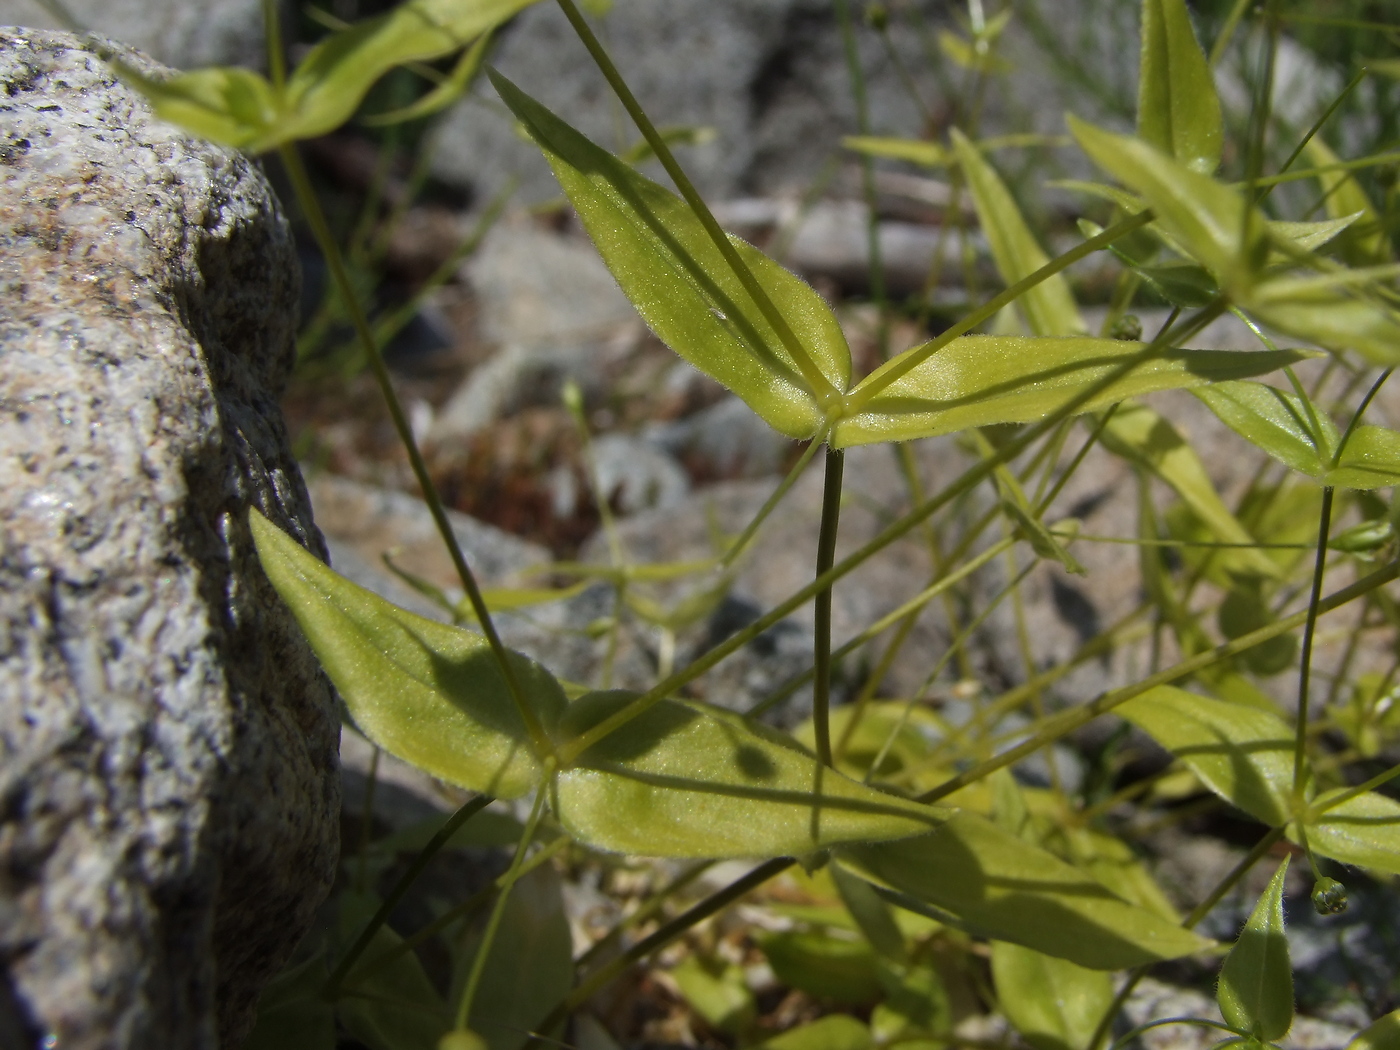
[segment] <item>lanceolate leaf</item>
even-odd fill
[[[913,439],[998,423],[1035,421],[1053,413],[1119,369],[1126,373],[1073,410],[1082,413],[1155,390],[1198,386],[1222,380],[1264,374],[1304,357],[1296,352],[1242,352],[1168,349],[1144,359],[1144,343],[1085,337],[964,336],[951,343],[873,397],[859,411],[837,423],[832,440],[834,447]]]
[[[1145,200],[1166,232],[1193,257],[1213,273],[1224,288],[1238,283],[1248,286],[1255,266],[1262,261],[1259,249],[1267,235],[1263,215],[1254,215],[1249,225],[1249,242],[1241,244],[1246,206],[1241,193],[1189,168],[1141,139],[1108,133],[1071,116],[1067,119],[1072,133],[1093,161]]]
[[[1037,1050],[1086,1050],[1101,1018],[1113,1000],[1114,992],[1112,976],[1108,972],[1081,967],[1064,959],[1052,957],[1016,944],[998,941],[992,945],[991,967],[1001,1009],[1016,1030]]]
[[[1332,350],[1354,349],[1378,365],[1393,365],[1400,361],[1400,313],[1363,287],[1367,281],[1389,282],[1395,276],[1391,267],[1379,267],[1375,271],[1355,270],[1333,274],[1278,277],[1262,283],[1239,302],[1259,320],[1273,328]]]
[[[978,217],[1003,280],[1010,285],[1046,265],[1049,260],[1025,223],[1015,201],[995,171],[971,141],[955,128],[951,133],[954,150],[972,195]],[[1033,335],[1040,336],[1070,336],[1084,331],[1085,327],[1063,275],[1056,274],[1032,288],[1016,301]]]
[[[1344,169],[1320,173],[1317,177],[1324,196],[1327,214],[1335,220],[1354,215],[1358,216],[1358,229],[1348,235],[1342,251],[1349,262],[1355,265],[1379,264],[1388,261],[1390,256],[1388,244],[1380,218],[1363,189],[1352,174]],[[1319,136],[1313,136],[1305,147],[1309,158],[1316,167],[1325,167],[1341,163],[1340,159]]]
[[[1338,459],[1339,432],[1333,421],[1315,406],[1310,413],[1298,395],[1259,383],[1247,382],[1225,382],[1192,390],[1226,425],[1288,466],[1328,486],[1369,489],[1400,484],[1400,433],[1378,426],[1361,426],[1352,432]]]
[[[1178,160],[1190,170],[1209,176],[1219,165],[1223,144],[1223,127],[1220,102],[1215,91],[1210,66],[1193,33],[1184,0],[1142,0],[1142,43],[1138,111],[1138,136]]]
[[[1336,426],[1324,412],[1315,408],[1310,412],[1297,395],[1261,383],[1230,381],[1192,390],[1228,427],[1288,466],[1317,479],[1327,471],[1339,437]]]
[[[292,141],[323,135],[349,120],[372,85],[391,68],[414,61],[428,61],[461,50],[536,0],[408,0],[391,11],[340,30],[315,45],[292,74],[281,93],[261,75],[244,69],[215,67],[182,74],[166,80],[151,79],[117,62],[121,74],[147,96],[158,116],[203,137],[252,152],[262,152]]]
[[[501,96],[546,155],[562,187],[624,292],[658,336],[678,353],[744,399],[772,427],[793,438],[814,436],[825,421],[825,412],[794,361],[688,205],[596,145],[494,72],[491,78]],[[788,322],[827,381],[838,391],[845,391],[850,380],[850,352],[835,316],[815,290],[744,242],[730,238],[743,261]]]
[[[1317,819],[1307,823],[1307,843],[1316,852],[1345,863],[1393,874],[1400,874],[1400,802],[1375,792],[1366,792],[1327,811]],[[1339,790],[1319,796],[1315,804],[1320,808],[1330,796],[1339,794]]]
[[[1226,543],[1251,544],[1256,541],[1223,503],[1197,454],[1167,420],[1145,405],[1121,405],[1103,430],[1102,440],[1110,449],[1143,465],[1171,486],[1191,510],[1214,534],[1217,539]],[[1216,560],[1231,573],[1268,578],[1276,577],[1279,571],[1276,565],[1258,549],[1240,548],[1222,551]]]
[[[1284,933],[1283,890],[1288,863],[1286,858],[1268,885],[1222,967],[1217,993],[1217,998],[1225,1021],[1234,1028],[1266,1041],[1281,1039],[1291,1027],[1294,1008],[1292,978],[1287,941]]]
[[[293,613],[360,730],[383,749],[450,783],[503,797],[519,797],[541,780],[542,769],[530,750],[527,733],[488,644],[480,635],[413,615],[339,576],[254,510],[250,510],[250,525],[264,571]],[[565,696],[556,681],[542,667],[516,653],[514,669],[527,698],[546,730],[553,726],[565,706]]]
[[[1346,1050],[1397,1050],[1400,1046],[1400,1010],[1396,1010],[1384,1016],[1359,1033],[1347,1046]]]
[[[1209,789],[1266,824],[1279,827],[1290,819],[1293,772],[1293,731],[1280,717],[1259,709],[1209,698],[1168,686],[1159,686],[1117,707],[1116,712],[1149,734],[1156,742],[1183,760]]]
[[[1322,480],[1326,485],[1359,489],[1370,489],[1400,484],[1400,433],[1382,426],[1360,426],[1351,434],[1336,467],[1328,471]]]
[[[737,716],[694,702],[662,701],[599,742],[554,779],[555,814],[575,838],[596,848],[631,854],[680,857],[752,857],[799,856],[836,843],[908,837],[938,826],[951,811],[921,805],[866,787],[823,765],[788,737],[750,725]],[[565,739],[578,735],[636,697],[632,693],[616,691],[589,694],[572,703],[560,727]]]
[[[918,911],[922,904],[944,921],[981,935],[1012,942],[1091,968],[1113,970],[1189,954],[1206,948],[1212,943],[1148,910],[1126,903],[1086,873],[972,813],[959,811],[933,832],[901,841],[842,847],[835,851],[837,861],[900,896]]]
[[[385,14],[359,22],[324,39],[311,50],[288,79],[286,95],[290,120],[286,126],[272,130],[278,141],[315,137],[338,127],[351,116],[370,87],[392,67],[415,61],[429,61],[467,47],[479,36],[504,23],[536,0],[409,0]]]

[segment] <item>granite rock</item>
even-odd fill
[[[338,847],[337,716],[332,689],[258,564],[246,521],[251,504],[324,556],[276,400],[292,364],[298,281],[293,241],[262,173],[244,156],[188,138],[153,119],[147,107],[78,38],[55,32],[0,30],[0,181],[0,540],[0,981],[2,1026],[69,1048],[236,1047],[249,1027],[258,990],[285,962],[332,882]],[[125,59],[159,76],[160,67],[129,51]]]

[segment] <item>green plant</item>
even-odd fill
[[[1070,117],[1072,139],[1113,182],[1072,184],[1115,214],[1069,251],[1050,259],[987,154],[1009,144],[953,129],[947,144],[859,137],[852,148],[950,168],[972,204],[1006,288],[928,340],[858,377],[838,318],[814,290],[717,224],[572,0],[558,1],[678,193],[650,181],[493,72],[495,89],[542,152],[613,274],[657,336],[790,437],[825,450],[825,498],[813,581],[689,665],[666,671],[646,693],[576,687],[502,645],[490,613],[561,593],[484,593],[457,548],[349,275],[292,143],[344,121],[388,68],[466,50],[458,71],[475,69],[488,33],[530,0],[413,0],[385,16],[336,31],[287,76],[269,4],[271,79],[241,70],[207,70],[159,82],[132,76],[161,114],[203,136],[281,156],[461,577],[467,597],[453,619],[474,619],[481,633],[407,614],[339,577],[252,509],[249,522],[264,568],[334,680],[357,727],[379,746],[476,795],[422,850],[420,866],[496,799],[532,799],[507,872],[414,941],[490,907],[485,924],[461,953],[450,1007],[385,921],[414,871],[382,902],[362,895],[342,904],[346,946],[284,975],[265,998],[255,1046],[333,1045],[335,1020],[368,1046],[514,1049],[527,1038],[555,1039],[570,1012],[627,969],[782,871],[807,880],[807,930],[768,936],[760,947],[782,981],[820,997],[877,1003],[868,1023],[832,1015],[767,1041],[780,1050],[953,1042],[945,952],[966,958],[974,938],[991,939],[989,996],[1035,1047],[1097,1050],[1147,965],[1214,950],[1192,927],[1282,839],[1294,841],[1315,875],[1319,908],[1334,911],[1345,897],[1318,859],[1400,875],[1400,803],[1380,790],[1400,767],[1353,775],[1398,733],[1387,704],[1395,671],[1316,703],[1310,670],[1319,617],[1354,602],[1393,631],[1400,615],[1384,587],[1399,575],[1391,507],[1369,493],[1400,484],[1400,434],[1361,420],[1400,353],[1390,226],[1349,172],[1376,160],[1336,161],[1310,130],[1273,175],[1265,175],[1270,79],[1261,80],[1239,182],[1218,177],[1227,134],[1221,105],[1182,0],[1144,0],[1137,135],[1119,135]],[[1129,461],[1141,481],[1145,614],[1173,638],[1182,658],[1087,703],[1046,712],[1041,692],[1073,664],[1033,673],[1023,685],[982,700],[971,728],[953,732],[916,703],[873,700],[879,675],[854,705],[832,706],[831,587],[854,569],[986,484],[998,502],[949,552],[932,530],[935,573],[920,596],[856,640],[861,645],[1023,541],[1033,556],[1079,572],[1077,523],[1043,518],[1068,477],[1097,442]],[[1140,728],[1176,757],[1181,774],[1262,826],[1254,851],[1182,920],[1093,800],[1017,784],[1010,767],[1108,714]],[[563,850],[758,863],[751,872],[577,975],[557,927],[518,903]],[[809,600],[816,604],[813,719],[792,737],[681,696],[683,687]],[[964,432],[976,462],[953,483],[926,497],[911,470],[912,508],[861,549],[836,560],[845,448]],[[1283,865],[1220,969],[1220,1007],[1228,1042],[1267,1044],[1288,1032],[1294,1005],[1282,916]],[[1189,389],[1233,430],[1281,464],[1231,509],[1172,423],[1132,398],[1163,389]],[[754,1043],[754,1002],[731,960],[702,952],[672,972],[680,991],[715,1030]],[[622,607],[669,631],[708,608],[786,483],[747,531],[710,563],[658,569],[708,580],[694,609],[666,609],[631,590],[645,573],[622,562],[577,572],[614,583]],[[1322,349],[1360,382],[1382,369],[1345,420],[1292,370],[1316,351],[1277,349],[1264,327]],[[1064,270],[1103,250],[1120,260],[1119,285],[1101,335],[1090,335]],[[989,19],[974,1],[967,36],[945,33],[938,48],[981,88],[1012,9]],[[1142,288],[1172,304],[1171,320],[1149,341],[1110,336]],[[1290,222],[1268,211],[1273,186],[1315,179],[1330,217]],[[1227,310],[1256,330],[1263,349],[1203,352],[1184,345]],[[1291,720],[1258,683],[1296,664],[1300,683]],[[1015,746],[999,747],[998,720],[1022,708],[1032,717]],[[1394,1046],[1394,1015],[1358,1036],[1358,1048]],[[481,991],[500,971],[530,988],[521,1001]],[[1179,499],[1163,524],[1147,493],[1156,478]],[[1324,595],[1328,562],[1356,569],[1353,582]],[[1076,416],[1089,433],[1067,465],[1061,458]],[[1218,587],[1218,642],[1198,598]],[[973,545],[999,522],[1003,540],[973,557]],[[1163,543],[1185,552],[1177,572],[1158,556]],[[1334,517],[1355,510],[1362,522],[1333,536]],[[1338,750],[1317,729],[1334,726],[1350,743]],[[645,921],[661,918],[662,893],[642,906]],[[1297,531],[1297,507],[1315,516],[1316,530]],[[1115,994],[1110,971],[1133,970]],[[1281,371],[1286,389],[1255,379]]]

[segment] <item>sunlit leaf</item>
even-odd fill
[[[797,1027],[759,1044],[762,1050],[871,1050],[874,1044],[869,1029],[857,1019],[846,1014],[838,1013],[828,1015],[808,1024]]]
[[[1124,900],[1153,912],[1174,923],[1179,921],[1178,913],[1131,846],[1120,838],[1085,827],[1058,825],[1046,835],[1043,845],[1090,874]]]
[[[997,940],[992,947],[991,968],[1001,1010],[1013,1027],[1037,1050],[1087,1050],[1097,1026],[1113,999],[1114,992],[1112,976],[1107,971],[1090,969],[1011,943]]]
[[[1280,276],[1261,283],[1240,303],[1258,320],[1282,332],[1332,350],[1354,349],[1376,364],[1391,365],[1400,362],[1400,313],[1363,287],[1367,281],[1388,281],[1394,276],[1389,266],[1372,271],[1356,270],[1309,276]]]
[[[982,936],[1009,941],[1095,969],[1117,969],[1198,952],[1212,943],[1149,911],[1124,902],[1088,874],[965,810],[955,815],[931,833],[894,842],[842,847],[835,851],[836,860],[896,894],[915,910],[930,909],[946,922]]]
[[[489,32],[480,36],[473,45],[463,52],[449,76],[427,93],[410,105],[391,111],[370,115],[363,118],[363,123],[368,126],[381,126],[424,118],[447,108],[465,95],[480,68],[491,41],[491,36]]]
[[[1141,139],[1109,133],[1070,116],[1069,128],[1087,154],[1101,168],[1118,179],[1151,206],[1159,223],[1189,254],[1213,273],[1221,285],[1229,290],[1236,285],[1248,288],[1262,259],[1261,247],[1267,244],[1265,218],[1256,214],[1250,219],[1247,242],[1242,243],[1246,205],[1240,192],[1189,168]]]
[[[1117,707],[1114,711],[1150,735],[1159,744],[1183,760],[1210,790],[1266,824],[1279,827],[1290,819],[1293,776],[1293,730],[1279,716],[1254,708],[1205,697],[1170,686],[1159,686]]]
[[[841,140],[844,148],[870,156],[911,162],[928,167],[945,167],[954,162],[953,155],[941,144],[925,140],[871,136],[847,136]]]
[[[532,4],[536,0],[409,0],[382,15],[359,22],[329,36],[311,49],[289,78],[286,89],[288,119],[270,132],[270,140],[259,148],[266,148],[284,141],[314,137],[339,127],[352,115],[371,86],[389,69],[412,61],[429,61],[458,51]]]
[[[522,795],[541,780],[542,769],[530,750],[526,730],[486,640],[479,635],[408,613],[338,575],[252,509],[249,521],[264,571],[293,613],[362,733],[387,751],[448,782],[506,798]],[[513,656],[515,674],[540,721],[548,728],[564,709],[565,697],[556,681],[539,665],[517,654]]]
[[[862,785],[824,766],[788,737],[747,723],[738,716],[695,702],[663,701],[601,740],[555,777],[555,811],[562,824],[579,840],[600,849],[652,856],[697,857],[751,857],[798,856],[831,844],[910,836],[938,825],[950,812],[913,803]],[[565,737],[577,736],[635,698],[634,694],[616,691],[586,695],[571,705],[560,728]]]
[[[1297,395],[1261,383],[1230,381],[1196,389],[1191,392],[1208,406],[1224,423],[1243,437],[1290,467],[1315,478],[1319,478],[1328,470],[1340,435],[1331,419],[1323,411],[1314,408],[1312,413]]]
[[[1363,214],[1358,211],[1331,219],[1311,222],[1269,221],[1267,227],[1271,236],[1303,251],[1312,251],[1325,245],[1342,233]]]
[[[1350,436],[1336,467],[1332,465],[1341,436],[1332,420],[1317,408],[1310,409],[1296,394],[1258,383],[1225,382],[1191,391],[1224,422],[1242,436],[1287,465],[1329,486],[1366,489],[1400,484],[1400,433],[1378,426],[1359,426]]]
[[[1355,429],[1349,437],[1337,466],[1326,473],[1321,480],[1326,485],[1364,490],[1400,484],[1400,433],[1381,426],[1364,425]]]
[[[1226,1023],[1261,1040],[1272,1041],[1282,1038],[1292,1025],[1294,1007],[1292,973],[1284,930],[1283,889],[1288,863],[1286,858],[1269,883],[1222,967],[1217,990],[1217,998]]]
[[[1035,421],[1052,414],[1119,369],[1132,369],[1074,409],[1082,413],[1152,391],[1193,386],[1266,373],[1303,358],[1298,352],[1244,352],[1167,349],[1143,359],[1145,344],[1126,340],[1066,337],[965,336],[955,340],[871,398],[860,410],[837,423],[832,441],[836,447],[914,439],[999,423]]]
[[[1137,128],[1140,138],[1180,161],[1188,170],[1209,176],[1219,165],[1223,144],[1222,110],[1214,86],[1210,65],[1195,37],[1184,0],[1142,0],[1142,35]]]
[[[1014,199],[1000,178],[973,143],[955,128],[950,132],[954,150],[974,202],[979,221],[1003,281],[1011,285],[1046,265],[1048,258],[1027,226]],[[1086,330],[1063,274],[1056,274],[1034,286],[1016,300],[1033,336],[1071,336]]]
[[[826,418],[822,407],[792,357],[688,205],[597,146],[494,72],[491,78],[501,96],[541,148],[612,273],[648,324],[671,348],[745,400],[770,426],[791,437],[803,438],[815,435]],[[850,351],[834,314],[814,290],[742,240],[730,238],[738,254],[781,312],[828,383],[839,391],[845,391],[850,377]]]
[[[757,1009],[754,996],[746,984],[743,968],[720,959],[689,956],[670,971],[670,975],[691,1007],[711,1026],[724,1032],[739,1033],[755,1020]]]
[[[876,955],[868,943],[815,932],[787,931],[762,937],[758,942],[777,978],[784,983],[818,998],[841,1004],[858,1005],[871,1002],[880,994],[881,988]]]
[[[213,67],[180,74],[165,80],[149,77],[123,63],[114,63],[124,80],[138,88],[149,102],[156,116],[197,136],[235,148],[256,150],[272,126],[282,117],[284,104],[264,77],[251,70],[229,67]]]
[[[1103,430],[1102,439],[1111,450],[1141,464],[1171,486],[1192,511],[1212,532],[1217,540],[1237,544],[1252,544],[1256,541],[1222,501],[1198,455],[1169,422],[1153,410],[1139,403],[1119,406]],[[1271,578],[1278,576],[1278,567],[1260,551],[1252,548],[1224,550],[1217,555],[1220,563],[1236,573]]]
[[[324,954],[319,953],[302,964],[277,976],[264,990],[258,1001],[256,1024],[242,1045],[248,1050],[334,1050],[336,1040],[333,1006],[320,994],[329,976]]]
[[[1390,260],[1390,252],[1382,221],[1365,192],[1351,172],[1341,169],[1321,172],[1316,176],[1324,198],[1327,215],[1335,219],[1359,214],[1358,226],[1345,239],[1343,253],[1349,263],[1356,265],[1380,264]],[[1319,136],[1313,136],[1305,147],[1308,157],[1316,167],[1323,168],[1338,164],[1341,160]]]
[[[1001,73],[1008,72],[1011,67],[1005,60],[994,55],[985,44],[979,41],[969,41],[949,30],[945,29],[939,31],[937,39],[940,51],[955,64],[965,69]]]
[[[367,969],[363,976],[352,970],[336,1003],[336,1017],[351,1036],[372,1050],[436,1050],[439,1037],[451,1027],[450,1014],[414,952],[399,953],[392,963]],[[340,897],[340,921],[342,940],[348,943],[379,904],[376,898],[348,893]],[[402,938],[385,924],[378,929],[363,958],[373,960],[395,951],[402,943]]]
[[[530,1033],[568,993],[573,983],[572,937],[565,910],[560,876],[550,865],[543,865],[528,873],[513,886],[505,902],[500,923],[470,1012],[469,1027],[485,1038],[490,1050],[516,1050],[526,1042]],[[474,960],[479,941],[469,939],[461,956],[465,966]]]
[[[1375,792],[1366,792],[1328,810],[1317,819],[1307,823],[1307,843],[1316,852],[1342,862],[1391,874],[1400,874],[1400,802]],[[1319,808],[1344,789],[1338,789],[1319,796],[1314,804]]]
[[[1359,1033],[1347,1046],[1346,1050],[1400,1050],[1400,1010],[1396,1010],[1384,1016]]]

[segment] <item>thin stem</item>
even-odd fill
[[[1350,420],[1338,443],[1331,466],[1335,468],[1339,463],[1346,446],[1361,420],[1367,408],[1394,370],[1393,366],[1384,370],[1370,388]]]
[[[1011,765],[1049,743],[1053,742],[1116,707],[1158,686],[1175,682],[1296,628],[1308,619],[1337,608],[1391,581],[1400,576],[1400,561],[1396,561],[1336,592],[1303,611],[1192,657],[1130,686],[1102,694],[1092,702],[1060,713],[1047,719],[1042,729],[1029,740],[952,778],[941,785],[917,797],[919,802],[930,803],[949,795],[1003,767]]]
[[[1240,22],[1253,0],[1236,0],[1223,26],[1212,47],[1209,57],[1209,63],[1212,68],[1219,64]]]
[[[812,392],[820,402],[830,403],[842,394],[822,372],[767,293],[751,272],[676,160],[664,138],[651,122],[573,0],[558,0],[559,5],[616,96],[625,108],[684,199],[734,273],[801,371]]]
[[[436,854],[464,824],[494,800],[491,796],[479,795],[462,806],[419,853],[408,869],[395,885],[364,929],[331,974],[322,992],[322,998],[335,999],[346,976],[413,883]]]
[[[814,720],[817,756],[824,765],[832,765],[829,717],[831,667],[831,624],[833,591],[830,583],[815,595],[815,643]],[[844,461],[844,451],[828,447],[816,571],[818,579],[828,574],[833,566],[839,521]]]
[[[1005,539],[960,566],[956,571],[933,582],[917,595],[871,625],[833,652],[833,659],[840,659],[869,641],[898,621],[913,614],[979,569],[1015,543],[1015,539]],[[784,700],[813,678],[815,672],[810,669],[794,676],[745,714],[745,718],[753,718]]]
[[[870,291],[878,313],[877,341],[881,359],[886,358],[889,348],[887,299],[879,234],[873,158],[862,152],[860,159],[862,186],[867,212],[866,226]],[[840,26],[845,60],[853,99],[856,109],[858,133],[863,136],[870,135],[869,108],[864,77],[848,0],[834,0]]]
[[[283,52],[281,29],[276,0],[262,0],[261,6],[263,15],[265,39],[270,80],[276,94],[281,95],[285,88],[286,76],[285,56]]]
[[[618,942],[625,931],[647,921],[661,911],[667,899],[688,885],[714,865],[714,861],[704,860],[696,862],[684,869],[664,888],[649,895],[645,902],[615,925],[577,959],[576,968],[581,971],[601,955],[607,953]]]
[[[1154,216],[1149,209],[1125,219],[1056,258],[1021,280],[1016,282],[953,325],[931,341],[897,356],[868,376],[846,399],[846,414],[851,415],[858,411],[874,397],[960,336],[970,331],[1029,290],[1083,258],[1109,245],[1129,233],[1151,222]]]
[[[1330,485],[1323,489],[1315,562],[1301,652],[1299,687],[1295,734],[1293,780],[1293,792],[1296,810],[1302,804],[1305,779],[1306,740],[1309,716],[1309,697],[1311,664],[1316,623],[1327,554],[1327,546],[1334,492]]]
[[[378,772],[382,751],[376,744],[373,748],[367,780],[365,798],[361,816],[357,871],[355,882],[356,888],[361,892],[365,892],[368,886],[367,863],[372,831],[375,795],[376,791]]]
[[[455,1028],[466,1029],[472,1004],[477,990],[511,891],[518,880],[524,859],[535,833],[548,792],[542,785],[538,790],[528,819],[517,845],[515,853],[477,948],[470,973],[458,1004]]]
[[[1309,129],[1280,168],[1278,174],[1285,173],[1336,110],[1367,75],[1368,71],[1363,66]],[[1255,203],[1261,202],[1277,183],[1271,183],[1267,186],[1261,188]]]
[[[526,698],[513,665],[498,634],[474,576],[467,563],[396,392],[391,377],[350,278],[345,263],[294,144],[280,146],[279,155],[353,325],[383,395],[395,429],[407,453],[418,484],[509,691],[539,758],[544,759],[552,754],[552,747]]]
[[[972,490],[999,466],[1013,459],[1061,421],[1145,361],[1149,360],[1172,338],[1184,341],[1222,312],[1220,304],[1203,310],[1178,330],[1169,331],[1115,367],[1039,423],[1031,425],[989,457],[981,460],[949,485],[807,585],[742,630],[733,635],[601,722],[559,748],[558,757],[565,766],[594,744],[700,676],[754,639],[827,587],[912,530],[937,511]]]
[[[499,890],[506,885],[506,873],[464,901],[454,906],[432,921],[354,970],[351,977],[357,981],[367,978],[411,951],[455,922],[472,916]],[[555,856],[571,843],[569,837],[561,836],[539,850],[524,863],[516,874],[518,880]]]

